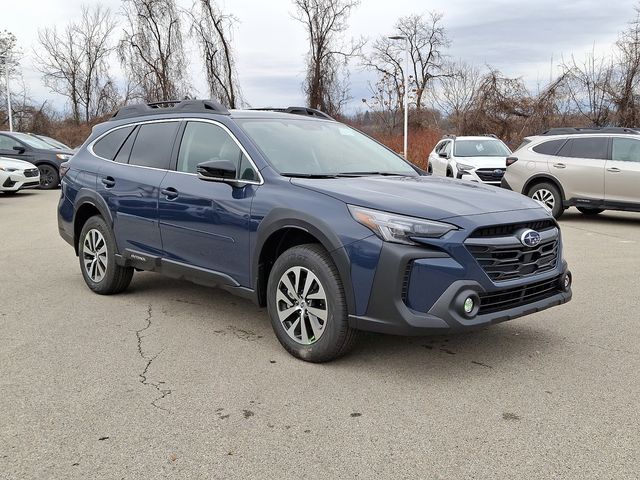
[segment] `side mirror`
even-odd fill
[[[449,157],[449,155],[445,152],[440,152],[439,155],[442,158],[448,159]]]
[[[197,165],[197,172],[198,178],[202,180],[218,182],[233,183],[237,181],[237,176],[236,165],[230,161],[226,160],[212,160],[210,161],[204,162]]]
[[[13,150],[18,152],[19,154],[23,154],[25,152],[25,148],[22,146],[15,146],[14,145]]]

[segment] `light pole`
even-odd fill
[[[7,108],[9,124],[9,131],[13,131],[12,113],[11,100],[10,86],[9,79],[9,54],[7,53],[6,55],[0,56],[4,61],[5,73],[6,86],[7,104]]]
[[[405,40],[405,61],[404,84],[404,94],[403,98],[404,116],[404,136],[403,155],[405,159],[408,159],[408,101],[409,79],[409,55],[410,45],[408,36],[401,35],[387,37],[392,40]]]

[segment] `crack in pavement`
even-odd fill
[[[146,386],[151,386],[155,388],[160,395],[151,402],[151,406],[165,411],[171,414],[170,410],[157,404],[160,401],[172,393],[172,389],[164,389],[160,387],[161,382],[155,383],[148,380],[147,374],[154,360],[161,354],[163,350],[150,357],[144,351],[142,345],[143,333],[151,327],[152,323],[152,306],[149,304],[147,311],[146,325],[141,329],[136,331],[137,343],[137,347],[140,357],[146,361],[146,364],[143,370],[139,375],[141,383]]]

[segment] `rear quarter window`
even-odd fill
[[[113,160],[120,148],[134,128],[133,126],[126,126],[128,127],[119,128],[110,132],[97,141],[93,146],[93,152],[98,156],[106,159]]]
[[[540,154],[551,155],[556,155],[566,140],[564,139],[558,139],[556,140],[547,141],[533,147],[533,151]]]

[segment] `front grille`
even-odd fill
[[[500,182],[505,173],[505,169],[477,169],[475,172],[479,178],[483,181],[488,182]]]
[[[549,280],[537,282],[527,285],[503,290],[496,292],[492,292],[480,294],[480,304],[479,315],[510,309],[509,308],[528,304],[551,296],[562,291],[560,284],[560,277],[556,277]]]
[[[34,169],[30,169],[24,170],[24,176],[27,177],[34,177],[38,176],[39,169],[35,168]]]
[[[485,227],[476,230],[471,234],[469,238],[492,237],[497,237],[513,235],[515,233],[520,230],[526,229],[530,229],[541,232],[557,227],[555,221],[548,219],[546,220],[541,220],[537,221],[513,224],[498,225]]]
[[[492,242],[490,237],[485,237],[475,243],[470,239],[464,244],[491,280],[498,282],[515,279],[546,272],[555,268],[558,261],[558,252],[560,244],[557,229],[553,232],[548,232],[537,246],[532,248],[524,246],[517,237],[500,237],[500,241]]]

